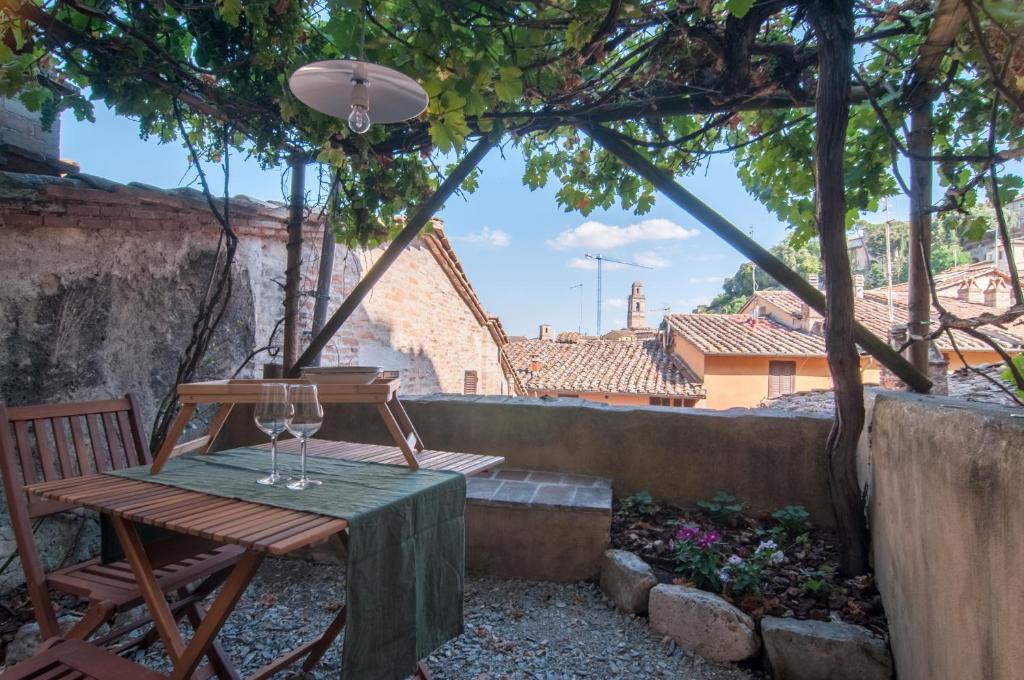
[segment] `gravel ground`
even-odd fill
[[[649,631],[646,619],[627,616],[612,607],[593,583],[559,584],[485,578],[468,578],[465,596],[466,633],[444,646],[428,659],[428,667],[436,680],[567,680],[571,678],[671,678],[681,680],[738,680],[762,677],[749,671],[711,664],[677,649]],[[344,574],[340,567],[282,559],[266,561],[218,637],[244,676],[285,651],[308,640],[325,627],[344,600]],[[295,670],[280,674],[280,678],[338,678],[341,644],[338,640],[312,675]],[[169,671],[159,643],[136,659],[159,670]]]

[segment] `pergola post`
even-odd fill
[[[285,282],[284,311],[283,365],[285,370],[294,365],[299,352],[300,342],[299,313],[299,299],[300,271],[302,259],[302,231],[305,212],[305,170],[306,158],[300,155],[294,155],[288,160],[291,171],[291,186],[287,227],[287,258]]]
[[[587,134],[652,184],[668,198],[753,262],[822,316],[827,317],[826,301],[823,295],[800,275],[675,181],[670,174],[656,166],[609,130],[596,124],[584,128]],[[856,341],[862,348],[918,392],[929,392],[931,382],[885,342],[861,324],[854,321],[854,334]]]
[[[929,278],[932,225],[930,208],[932,189],[932,164],[930,158],[932,151],[932,99],[925,92],[925,88],[921,88],[911,111],[908,144],[910,155],[910,201],[908,281],[908,314],[909,360],[919,372],[927,374],[929,363],[929,343],[925,340],[917,340],[929,334],[931,308]]]
[[[308,366],[356,309],[377,282],[417,236],[422,228],[437,212],[496,143],[498,137],[488,136],[480,140],[458,164],[438,188],[408,219],[405,226],[388,246],[384,252],[352,290],[320,331],[312,339],[309,346],[287,371],[287,377],[298,377],[303,367]]]

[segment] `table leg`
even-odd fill
[[[207,435],[209,436],[209,442],[198,451],[201,455],[209,452],[222,428],[233,409],[234,403],[227,403],[222,405],[211,422]]]
[[[110,518],[120,542],[127,561],[131,567],[143,597],[150,611],[151,617],[172,661],[176,665],[185,648],[183,641],[174,616],[155,577],[154,570],[137,531],[132,523],[117,515],[111,515]]]
[[[151,474],[156,474],[160,472],[169,459],[177,441],[181,434],[184,430],[197,407],[196,403],[187,403],[182,405],[182,408],[169,429],[165,439],[160,449],[155,458],[150,470]]]
[[[403,432],[394,415],[386,403],[378,403],[377,408],[388,429],[404,456],[409,467],[414,470],[419,469],[419,464],[416,458],[416,452]]]
[[[196,668],[252,579],[262,562],[264,555],[253,551],[246,551],[233,568],[225,583],[194,634],[192,639],[175,663],[171,676],[171,680],[183,680],[189,677]]]

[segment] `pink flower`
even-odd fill
[[[685,526],[678,531],[675,537],[677,540],[684,541],[689,541],[695,538],[701,533],[699,528],[694,526]]]
[[[720,533],[713,531],[709,531],[700,536],[700,537],[694,544],[701,550],[707,549],[712,544],[720,539]]]

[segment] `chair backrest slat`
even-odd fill
[[[84,436],[81,423],[81,417],[77,416],[69,416],[67,419],[72,435],[75,453],[79,468],[79,474],[84,474],[84,471],[89,470],[89,456],[84,441]]]
[[[106,453],[106,447],[103,441],[101,432],[102,428],[98,414],[92,413],[85,416],[86,423],[89,436],[89,442],[93,454],[92,458],[96,466],[96,472],[104,472],[112,469],[111,456]]]
[[[56,471],[53,458],[50,449],[48,432],[47,434],[48,426],[53,423],[50,419],[33,419],[33,431],[38,453],[38,457],[41,463],[43,475],[46,481],[50,481],[61,478]]]
[[[35,472],[35,465],[32,456],[32,452],[28,432],[28,425],[26,421],[15,421],[14,427],[16,446],[21,466],[21,477],[23,486],[35,483],[38,479]]]
[[[145,463],[137,448],[131,426],[131,422],[127,412],[121,411],[116,413],[119,434],[127,460],[128,467],[133,467],[141,465]]]
[[[150,459],[144,440],[134,400],[129,397],[118,400],[4,408],[6,417],[0,424],[9,435],[7,448],[0,457],[0,473],[12,480],[14,489],[39,482],[91,474],[146,464]],[[47,502],[23,493],[17,493],[7,501],[23,504],[26,516],[35,517],[61,511],[68,506]]]
[[[103,413],[100,417],[105,433],[108,450],[110,456],[113,469],[123,469],[129,466],[126,456],[117,431],[115,415],[111,413]]]
[[[63,420],[56,420],[51,422],[53,428],[54,440],[58,455],[62,477],[70,477],[76,474],[71,462],[65,430],[65,426]]]

